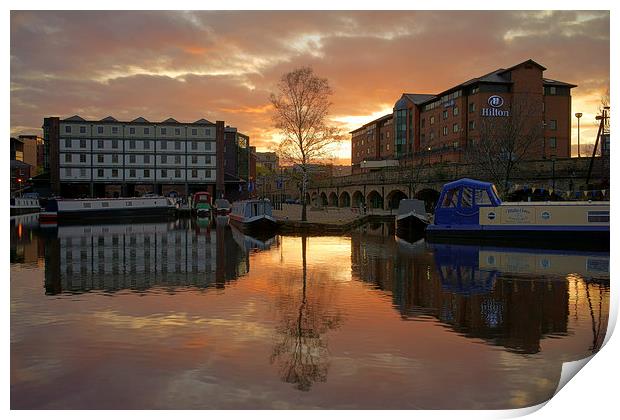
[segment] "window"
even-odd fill
[[[208,137],[210,137],[211,133],[211,129],[210,128],[206,128],[205,131],[205,135]]]
[[[167,142],[164,140],[162,140],[160,144],[160,149],[165,150],[167,149]]]
[[[80,126],[80,134],[85,134],[86,132],[86,127],[84,126]]]
[[[118,140],[112,140],[112,147],[113,149],[117,149],[118,147]]]
[[[80,139],[80,148],[86,148],[86,140],[82,139],[81,141]]]
[[[421,144],[424,144],[425,142],[425,134],[421,134],[420,138],[421,140]]]
[[[97,154],[97,159],[98,163],[103,163],[104,161],[104,156],[100,154],[98,156]]]
[[[432,115],[429,119],[430,125],[433,125],[435,122],[435,117],[433,116]]]
[[[181,142],[179,141],[175,141],[175,150],[180,150],[181,148]]]
[[[104,141],[102,140],[98,140],[97,145],[98,143],[98,148],[101,149],[105,148],[104,147]]]
[[[453,147],[454,149],[458,149],[459,147],[459,143],[460,142],[457,141],[453,142]]]
[[[136,170],[134,169],[130,169],[129,174],[129,175],[131,178],[135,178],[136,176]]]
[[[474,130],[475,128],[475,121],[471,120],[473,121],[469,121],[469,130]]]
[[[160,130],[160,134],[162,135],[166,135],[167,133],[167,129],[165,128],[161,128]]]
[[[146,126],[143,130],[143,134],[145,135],[149,135],[150,133],[150,129],[147,127]]]
[[[70,154],[65,154],[65,162],[71,162],[72,160],[72,155]]]
[[[130,127],[130,134],[135,134],[135,129],[134,127]]]
[[[150,141],[146,140],[143,143],[143,148],[146,149],[150,149]]]
[[[71,133],[71,126],[65,126],[65,133]]]
[[[454,124],[453,125],[453,133],[458,133],[459,129],[459,127],[457,123],[456,123]]]
[[[198,157],[195,155],[194,154],[191,158],[192,165],[193,164],[197,164],[198,162]]]
[[[458,198],[458,189],[456,188],[447,191],[442,202],[442,207],[445,208],[451,208],[456,207]]]
[[[167,176],[167,171],[166,169],[162,169],[161,172],[161,177],[166,178]]]
[[[181,129],[179,128],[175,128],[175,135],[180,135],[181,133]]]
[[[132,163],[136,163],[136,155],[130,155],[129,158],[129,162]]]
[[[469,110],[470,114],[471,112],[475,112],[476,107],[475,104],[476,103],[470,103],[469,106]]]
[[[104,130],[105,129],[101,126],[98,126],[97,129],[97,133],[99,134],[103,134]]]
[[[552,149],[556,149],[557,145],[557,141],[556,137],[550,137],[549,140],[549,147]]]
[[[471,208],[473,204],[473,189],[470,187],[464,187],[462,191],[461,206],[461,207],[466,208]]]
[[[178,169],[176,169],[175,172],[175,178],[180,178],[181,176],[181,171]]]
[[[448,112],[449,111],[445,110],[443,112],[443,119],[447,119],[448,117]]]
[[[179,155],[175,156],[175,164],[180,164],[181,162],[181,156],[177,156]]]
[[[445,126],[443,128],[443,134],[445,137],[448,133],[448,128],[449,127]]]
[[[475,189],[475,201],[476,205],[490,205],[491,201],[488,194],[486,190],[479,189]]]
[[[148,169],[144,169],[144,176],[145,178],[149,178],[150,176],[150,170]]]
[[[192,178],[197,178],[198,176],[198,171],[196,169],[192,169],[192,170],[191,174]]]
[[[80,177],[84,177],[88,176],[86,174],[86,169],[84,168],[80,168]]]
[[[113,134],[118,134],[118,127],[115,126],[111,128],[112,135]]]
[[[104,170],[102,169],[98,169],[97,173],[98,177],[104,177]]]
[[[458,116],[459,114],[459,108],[455,106],[453,109],[453,114],[454,116]]]
[[[549,94],[552,95],[556,95],[557,91],[557,90],[555,86],[551,86],[549,89]]]
[[[118,177],[118,169],[112,169],[112,177]]]
[[[136,145],[136,141],[134,140],[130,140],[129,144],[129,148],[131,149],[135,149]]]
[[[67,176],[71,176],[72,174],[71,168],[65,168],[65,175]]]
[[[557,130],[557,120],[550,120],[549,123],[549,129],[552,130]]]
[[[167,157],[166,155],[162,155],[161,158],[161,163],[167,163]]]
[[[146,164],[150,163],[150,155],[144,155],[143,158],[143,162]]]
[[[195,135],[193,136],[197,135],[197,129],[193,128],[195,129],[192,129],[192,135]]]
[[[82,163],[86,163],[86,155],[84,154],[80,154],[80,162]]]
[[[118,163],[118,154],[113,154],[112,157],[112,163]]]
[[[435,136],[434,137],[434,132],[431,132],[430,135],[430,139],[433,140]]]
[[[588,211],[588,222],[591,223],[609,223],[610,219],[610,215],[609,211]]]
[[[65,139],[65,148],[71,148],[71,140],[69,139]]]
[[[198,146],[198,142],[196,141],[192,141],[192,150],[197,150]]]

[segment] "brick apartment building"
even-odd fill
[[[230,190],[238,191],[238,184],[247,182],[249,155],[249,137],[237,132],[234,128],[224,126],[224,121],[211,122],[203,119],[190,123],[183,123],[170,118],[162,122],[152,122],[140,117],[130,121],[119,121],[112,117],[107,117],[101,120],[86,120],[77,115],[66,119],[55,117],[45,118],[43,128],[45,141],[49,148],[49,160],[50,182],[53,193],[66,197],[84,196],[101,197],[113,195],[132,196],[147,193],[165,194],[173,191],[180,195],[186,195],[198,191],[209,191],[215,198],[224,195]],[[225,172],[227,157],[231,160],[227,178]],[[226,145],[233,154],[225,155]],[[245,150],[246,159],[241,156]]]
[[[429,163],[444,162],[462,162],[468,145],[479,140],[481,123],[488,118],[511,118],[511,110],[518,108],[527,110],[531,124],[542,124],[540,144],[530,158],[571,157],[571,91],[576,85],[544,78],[542,73],[547,69],[531,59],[509,68],[497,70],[454,86],[438,94],[403,94],[395,104],[393,112],[368,123],[352,132],[352,171],[356,173],[387,166],[396,166],[412,159],[423,159]]]

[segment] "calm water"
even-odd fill
[[[40,228],[35,216],[24,216],[11,222],[11,407],[41,409],[226,409],[255,408],[493,409],[525,407],[550,399],[559,381],[562,363],[591,355],[603,342],[609,311],[609,253],[575,253],[436,245],[398,240],[387,225],[370,226],[347,237],[298,237],[250,238],[227,226],[225,218],[212,226],[201,226],[189,220],[166,223],[99,225]]]

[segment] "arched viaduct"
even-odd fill
[[[388,210],[397,208],[401,198],[417,198],[426,201],[428,211],[434,206],[445,183],[464,177],[485,180],[484,176],[470,165],[458,164],[444,164],[422,169],[415,173],[409,169],[386,170],[328,179],[316,183],[309,188],[306,197],[307,202],[316,207],[349,207],[358,208],[366,204],[366,208]],[[545,160],[524,162],[511,178],[511,191],[525,186],[549,191],[564,192],[589,189],[585,186],[590,158],[572,159]],[[609,163],[597,158],[594,163],[590,184],[604,182],[609,182]]]

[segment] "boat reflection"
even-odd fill
[[[47,241],[45,248],[45,294],[80,293],[92,291],[113,292],[126,289],[140,291],[155,287],[166,287],[168,292],[173,292],[176,287],[224,288],[227,283],[249,272],[249,247],[235,240],[228,224],[201,221],[190,219],[180,219],[169,223],[145,223],[59,226]]]
[[[412,244],[401,240],[394,242],[387,238],[352,235],[352,272],[362,281],[373,284],[382,291],[391,292],[394,306],[405,320],[424,320],[430,317],[437,319],[447,327],[466,336],[481,339],[514,352],[531,354],[540,352],[540,342],[545,337],[566,335],[571,300],[586,297],[590,312],[595,313],[597,305],[590,297],[595,288],[600,290],[600,301],[609,290],[609,254],[603,253],[558,252],[521,249],[489,248],[474,246],[427,244],[422,240]],[[594,339],[593,351],[600,347],[606,328],[606,316],[592,316],[592,329],[599,332]]]

